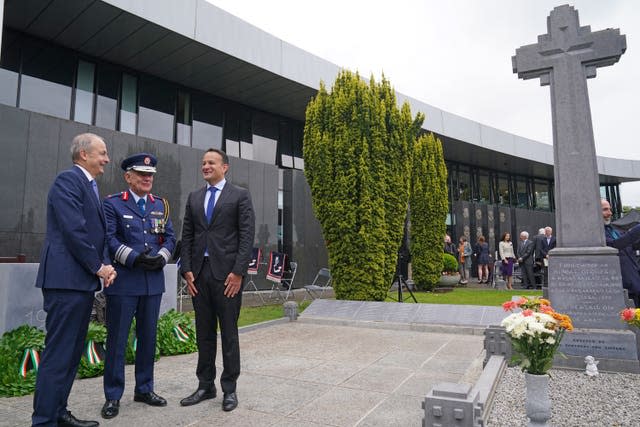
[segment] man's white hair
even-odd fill
[[[527,239],[528,239],[529,235],[530,234],[526,231],[522,231],[520,234],[520,236],[526,237],[524,238]]]

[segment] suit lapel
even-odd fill
[[[134,197],[131,193],[131,191],[127,190],[129,192],[129,196],[127,201],[125,202],[125,206],[132,212],[139,217],[143,218],[147,216],[149,211],[149,201],[147,197],[147,201],[145,210],[145,214],[142,214],[139,207],[135,201]]]
[[[207,227],[207,221],[204,203],[207,188],[206,186],[194,193],[194,205],[191,209],[195,210],[196,215],[194,217],[198,218],[205,227]]]
[[[84,185],[85,199],[90,199],[93,204],[97,210],[103,226],[106,224],[101,202],[97,199],[91,181],[87,180],[87,178],[83,171],[79,167],[75,166],[72,169],[76,174]]]

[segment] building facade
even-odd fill
[[[172,203],[171,218],[179,234],[187,194],[202,184],[200,162],[203,151],[211,147],[224,149],[231,157],[230,180],[251,190],[256,213],[256,244],[265,252],[282,250],[299,265],[298,280],[310,282],[319,267],[327,266],[327,256],[320,228],[311,208],[310,193],[304,177],[302,146],[305,107],[317,90],[320,81],[332,82],[340,68],[255,28],[203,0],[139,0],[135,2],[120,0],[0,0],[2,27],[0,74],[0,184],[3,196],[0,208],[0,257],[24,253],[29,261],[37,261],[45,233],[47,191],[56,174],[70,165],[69,142],[77,133],[89,131],[105,137],[112,161],[99,183],[103,195],[123,190],[124,183],[118,164],[129,154],[145,150],[158,156],[159,166],[154,189]],[[442,141],[449,174],[450,213],[447,227],[454,238],[466,234],[473,243],[478,235],[485,235],[494,250],[502,232],[536,231],[539,227],[554,224],[552,147],[467,120],[398,93],[399,101],[409,101],[413,112],[425,112],[424,131],[436,134]],[[621,210],[618,183],[640,179],[640,162],[598,157],[602,194],[611,200],[615,210]]]

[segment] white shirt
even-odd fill
[[[81,169],[81,170],[87,178],[89,182],[93,181],[94,179],[94,177],[84,168],[78,164],[73,164],[77,167]]]
[[[224,177],[222,180],[218,182],[215,186],[217,189],[216,193],[215,191],[214,207],[217,202],[224,187],[226,183],[226,179]],[[207,190],[205,196],[203,208],[205,213],[206,213],[207,206],[211,195],[211,193],[208,189],[212,186],[211,185],[207,183]]]

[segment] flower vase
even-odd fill
[[[551,418],[551,402],[549,396],[549,376],[546,374],[540,375],[525,373],[526,385],[526,414],[529,420],[528,427],[535,427],[549,426],[548,420]]]

